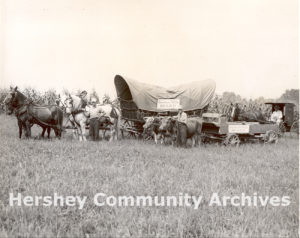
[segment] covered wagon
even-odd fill
[[[138,81],[126,78],[119,75],[116,75],[114,79],[115,86],[120,105],[123,122],[120,130],[126,135],[135,137],[141,135],[143,131],[144,117],[151,116],[160,116],[175,115],[177,112],[180,105],[183,109],[189,116],[201,116],[207,109],[208,105],[212,99],[215,91],[216,85],[214,80],[209,79],[187,83],[167,88],[150,84],[143,83]]]

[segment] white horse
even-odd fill
[[[66,113],[69,114],[70,121],[77,129],[73,131],[73,135],[77,134],[80,141],[86,141],[86,127],[88,120],[89,115],[88,110],[88,105],[85,111],[82,108],[82,100],[77,96],[73,95],[69,95],[65,101]],[[119,129],[120,117],[121,119],[120,111],[116,108],[109,104],[104,105],[97,105],[101,112],[101,115],[99,119],[99,123],[103,126],[108,127],[110,132],[110,141],[118,139]]]
[[[88,117],[87,113],[83,110],[82,109],[82,99],[77,96],[73,95],[69,95],[64,101],[64,105],[66,109],[66,113],[68,114],[70,122],[71,122],[72,126],[77,128],[73,130],[73,138],[77,138],[81,141],[86,141],[86,126],[88,121]]]

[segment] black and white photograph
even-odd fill
[[[96,0],[0,0],[0,238],[16,237],[151,238],[228,238],[232,237],[251,238],[299,237],[299,4],[297,0]]]

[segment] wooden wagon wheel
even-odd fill
[[[225,146],[234,146],[238,147],[240,143],[240,140],[237,134],[228,134],[224,140],[223,142]]]
[[[297,120],[298,121],[294,121],[290,129],[290,136],[293,138],[299,138],[299,121]]]
[[[276,131],[271,130],[269,131],[267,131],[264,138],[264,143],[277,143],[278,141],[278,133],[274,132]]]
[[[286,131],[286,127],[284,123],[285,122],[280,122],[279,125],[279,135],[282,136],[283,136]]]
[[[121,130],[121,134],[123,139],[126,138],[133,138],[131,137],[135,138],[134,123],[131,121],[125,120],[121,125],[120,132]]]

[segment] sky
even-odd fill
[[[1,13],[0,66],[0,87],[17,86],[21,89],[29,86],[40,90],[55,89],[59,91],[65,88],[70,91],[81,89],[89,91],[94,88],[100,96],[106,93],[116,96],[113,80],[116,74],[147,83],[168,87],[196,80],[212,79],[216,81],[216,93],[230,91],[247,98],[256,98],[262,96],[266,98],[278,98],[286,89],[299,88],[298,55],[298,0],[292,0],[161,0],[0,0]]]

